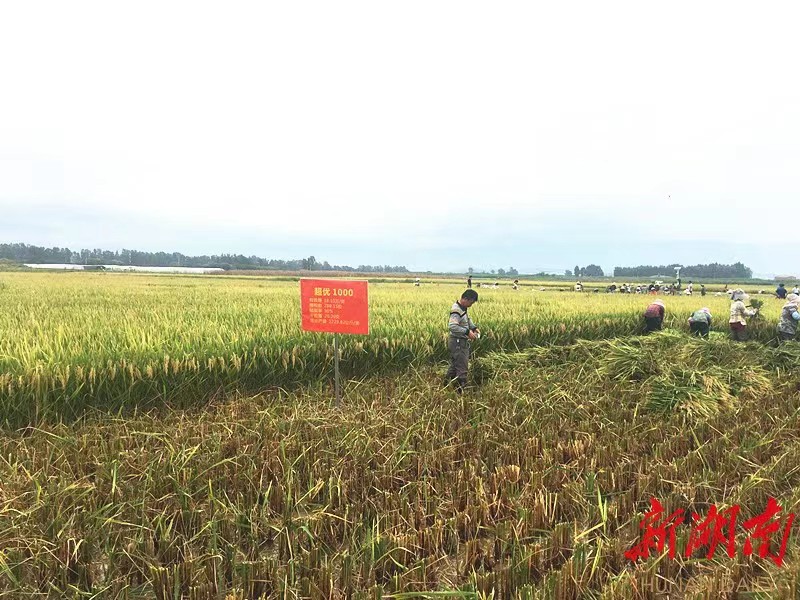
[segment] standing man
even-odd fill
[[[706,294],[705,284],[701,284],[700,288],[700,292],[701,296],[705,296]]]
[[[781,299],[785,299],[787,295],[787,291],[785,288],[784,283],[780,283],[777,289],[776,288],[776,293],[777,297]]]
[[[470,289],[472,288],[472,279],[471,275],[469,275],[467,281],[467,288]]]
[[[449,385],[455,379],[457,393],[462,393],[467,384],[468,365],[470,350],[470,341],[475,339],[479,336],[480,332],[467,314],[468,308],[478,301],[478,293],[470,288],[463,292],[460,300],[453,304],[450,311],[448,326],[449,331],[448,346],[450,357],[450,365],[446,375],[445,385]]]

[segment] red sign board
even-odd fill
[[[368,281],[317,279],[300,279],[301,297],[302,329],[308,331],[352,334],[369,334],[368,307]]]

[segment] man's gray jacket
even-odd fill
[[[453,304],[450,313],[448,326],[450,336],[456,338],[467,339],[469,331],[475,328],[474,324],[467,314],[467,309],[457,302]]]

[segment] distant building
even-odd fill
[[[137,266],[115,265],[103,265],[107,271],[124,272],[137,272],[160,273],[189,274],[205,274],[224,273],[224,269],[220,268],[203,268],[181,267],[151,267]]]
[[[25,266],[33,269],[46,270],[69,270],[92,271],[129,272],[163,273],[168,274],[211,274],[224,273],[224,269],[218,268],[166,267],[131,266],[123,265],[86,265],[64,264],[25,264]]]
[[[64,264],[25,264],[24,266],[34,269],[59,270],[85,270],[84,265]]]

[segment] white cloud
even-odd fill
[[[792,75],[800,41],[794,30],[800,8],[789,2],[755,6],[743,3],[545,3],[405,2],[238,3],[224,6],[192,2],[119,4],[103,2],[71,2],[41,6],[10,2],[0,10],[0,205],[88,207],[141,217],[106,228],[106,239],[141,239],[141,247],[163,241],[135,224],[154,218],[188,224],[172,241],[178,246],[193,244],[192,227],[205,231],[208,246],[268,234],[274,243],[319,243],[318,255],[355,242],[369,263],[373,254],[402,260],[410,249],[423,259],[447,246],[454,230],[479,229],[472,244],[509,247],[509,262],[534,261],[515,240],[527,234],[544,243],[579,229],[592,239],[616,243],[622,234],[641,242],[654,227],[662,241],[728,240],[737,231],[767,247],[774,242],[773,226],[800,194],[800,113],[800,80]],[[673,197],[654,224],[649,210]]]

